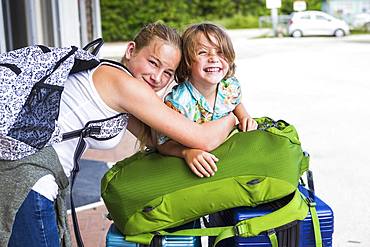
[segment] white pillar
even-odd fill
[[[64,0],[62,1],[58,1],[58,10],[60,30],[60,46],[68,46],[73,45],[81,47],[84,44],[81,44],[80,28],[79,13],[78,1],[74,0]]]
[[[93,24],[93,39],[100,38],[102,37],[101,18],[100,3],[100,0],[93,0],[92,4],[92,8]]]
[[[28,0],[26,1],[25,2],[25,11],[28,13],[25,13],[26,18],[27,28],[28,45],[43,44],[44,44],[43,27],[42,13],[41,8],[41,4],[40,0]]]
[[[0,7],[0,37],[4,37],[0,39],[0,53],[3,53],[7,51],[6,46],[6,41],[4,21],[3,8],[3,4],[1,4]]]
[[[278,10],[277,8],[273,8],[271,9],[271,13],[272,25],[273,33],[275,37],[278,36],[277,30],[278,20]]]
[[[84,0],[80,0],[78,1],[79,9],[79,14],[80,26],[80,30],[81,40],[82,46],[84,46],[89,42],[88,39],[87,19],[86,10],[86,1]]]
[[[51,30],[52,34],[53,40],[54,41],[53,46],[58,47],[62,46],[61,45],[60,23],[59,10],[59,4],[58,0],[52,0],[51,5],[52,31]]]

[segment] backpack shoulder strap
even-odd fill
[[[101,58],[100,63],[103,63],[113,67],[119,68],[127,72],[132,76],[133,76],[131,72],[126,66],[119,62],[113,60],[107,59],[102,59]]]
[[[89,43],[83,47],[83,50],[88,51],[90,48],[95,47],[91,53],[92,54],[96,56],[98,53],[100,49],[104,43],[103,39],[102,38],[98,38],[94,40]]]
[[[97,54],[98,54],[100,49],[104,43],[103,38],[99,38],[94,40],[86,45],[81,49],[79,49],[81,56],[76,56],[75,59],[74,64],[69,74],[73,74],[82,71],[94,68],[100,64]],[[88,54],[90,55],[89,59],[86,59],[84,55],[81,54]],[[88,50],[92,49],[92,51],[91,52]]]
[[[155,234],[163,235],[192,236],[217,236],[214,246],[219,242],[224,239],[236,236],[247,237],[256,236],[263,232],[268,232],[269,237],[272,244],[275,243],[274,232],[272,230],[296,220],[304,220],[308,212],[308,207],[300,192],[297,188],[290,202],[281,208],[273,212],[260,217],[257,217],[240,221],[234,226],[217,227],[196,229],[190,229],[173,232],[159,231]],[[151,239],[156,235],[152,233],[143,234],[132,236],[126,236],[126,240],[143,244],[150,244]]]

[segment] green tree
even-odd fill
[[[160,0],[100,0],[101,6],[102,26],[104,41],[114,41],[131,40],[134,36],[143,25],[151,22],[162,21],[167,24],[180,30],[192,23],[203,21],[212,21],[223,25],[227,28],[233,28],[258,27],[258,16],[270,15],[270,10],[266,9],[266,0],[174,0],[170,1]],[[282,5],[279,10],[280,14],[290,14],[293,10],[293,0],[282,0]],[[306,0],[308,9],[313,10],[321,10],[321,0]]]
[[[282,0],[282,5],[280,9],[280,13],[285,14],[289,14],[293,12],[293,4],[294,0]],[[309,10],[321,10],[322,6],[322,0],[306,0],[307,8]]]

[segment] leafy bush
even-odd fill
[[[258,27],[258,17],[264,15],[269,15],[271,11],[265,8],[265,0],[174,0],[170,1],[160,0],[100,0],[103,37],[105,41],[120,41],[132,39],[142,26],[150,22],[161,21],[175,28],[181,30],[191,23],[195,23],[203,21],[211,21],[222,25],[227,28],[254,28]],[[293,0],[282,0],[282,6],[279,11],[282,14],[290,14],[293,10]],[[309,9],[320,9],[322,0],[307,0],[307,5]]]
[[[238,14],[228,18],[221,19],[219,20],[215,20],[214,23],[219,24],[226,28],[227,29],[232,29],[251,28],[257,28],[259,27],[258,18],[257,16],[244,16],[240,14]]]

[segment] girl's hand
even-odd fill
[[[194,174],[195,174],[200,177],[209,177],[214,175],[214,174],[217,170],[216,162],[218,161],[218,158],[212,154],[199,149],[185,149],[183,152],[184,158],[187,164]]]
[[[244,132],[247,131],[249,131],[257,129],[258,125],[256,121],[253,118],[249,117],[244,117],[241,119],[239,119],[239,129]]]

